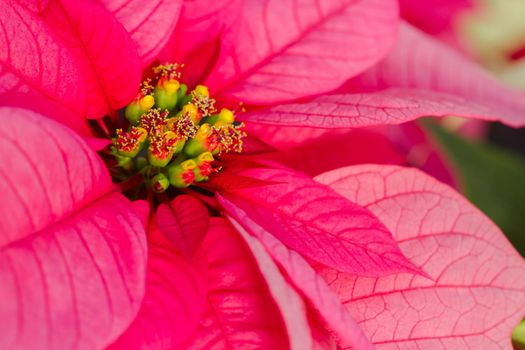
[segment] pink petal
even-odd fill
[[[312,335],[314,341],[313,350],[337,350],[337,342],[334,335],[320,322],[317,315],[314,311],[309,308],[309,317],[310,327]]]
[[[281,267],[286,273],[291,282],[305,295],[323,319],[337,334],[342,339],[351,344],[357,349],[374,349],[364,335],[362,331],[352,318],[348,312],[340,302],[337,296],[326,283],[302,257],[296,252],[285,247],[282,243],[256,223],[240,209],[230,204],[227,209],[235,215],[243,225],[249,229],[268,251],[271,256]],[[231,219],[235,227],[245,239],[251,238],[253,240],[240,224]]]
[[[356,94],[347,93],[322,96],[305,103],[279,105],[268,110],[243,115],[243,119],[251,123],[255,123],[294,127],[351,128],[373,126],[389,124],[401,124],[425,116],[435,116],[440,117],[453,115],[488,120],[504,120],[500,118],[502,109],[488,103],[479,103],[474,99],[468,100],[464,97],[428,90],[402,89],[389,89],[384,91],[372,93]],[[521,98],[525,101],[525,95]],[[516,114],[516,118],[521,118]]]
[[[223,61],[224,56],[229,52],[233,43],[231,38],[237,32],[243,6],[243,0],[215,0],[211,1],[185,1],[181,13],[175,32],[164,49],[160,56],[162,61],[172,61],[184,63],[185,67],[183,71],[184,80],[192,85],[199,84],[205,80],[217,63]]]
[[[70,52],[61,44],[57,41],[52,33],[38,17],[14,1],[1,1],[0,6],[1,15],[0,20],[1,27],[0,44],[0,62],[2,68],[0,74],[0,94],[13,93],[25,93],[40,94],[63,105],[78,114],[82,114],[85,109],[84,87],[81,83],[81,77],[75,61]],[[27,99],[31,97],[23,96]]]
[[[375,67],[349,83],[347,89],[351,91],[374,90],[394,87],[430,90],[453,96],[452,101],[460,101],[465,105],[482,106],[493,113],[487,115],[512,126],[525,126],[525,93],[504,86],[482,69],[472,62],[445,45],[436,41],[405,23],[401,28],[399,40],[395,48],[388,57]],[[488,117],[483,113],[480,117]],[[442,102],[447,103],[446,99]]]
[[[417,167],[441,181],[454,187],[458,186],[454,171],[438,147],[415,122],[392,126],[351,129],[320,129],[279,126],[268,126],[258,123],[256,128],[248,127],[249,136],[259,137],[280,151],[267,151],[259,156],[266,159],[271,159],[301,172],[314,176],[324,172],[345,166],[357,164],[376,164],[409,165]],[[247,123],[250,127],[255,124]],[[311,133],[303,129],[312,130]]]
[[[207,209],[197,198],[187,195],[179,195],[168,204],[162,204],[158,207],[156,216],[158,229],[174,246],[177,252],[188,258],[192,258],[197,251],[208,229],[209,221],[209,214]]]
[[[207,308],[201,317],[201,321],[197,330],[179,349],[183,350],[197,349],[216,350],[229,348],[236,349],[252,348],[257,349],[286,349],[289,342],[287,338],[285,325],[273,298],[264,282],[255,262],[244,244],[226,221],[222,219],[212,219],[210,229],[204,242],[204,251],[208,257],[208,287]]]
[[[141,63],[137,53],[135,44],[121,24],[108,12],[101,5],[89,0],[52,0],[43,12],[41,16],[48,25],[53,28],[76,59],[84,81],[84,85],[87,92],[87,116],[91,118],[99,118],[124,106],[134,97],[139,87],[141,76]]]
[[[139,55],[142,61],[142,66],[145,67],[150,64],[164,47],[175,28],[182,4],[182,0],[156,0],[152,1],[134,0],[97,0],[107,8],[124,27],[128,32],[137,45]]]
[[[317,139],[328,134],[333,134],[336,132],[332,129],[325,129],[300,126],[287,126],[271,125],[255,122],[252,123],[249,118],[244,118],[247,134],[251,137],[256,137],[267,145],[279,150],[284,150],[302,145],[303,143]],[[340,134],[346,132],[346,130],[342,130]]]
[[[435,141],[429,133],[415,121],[397,126],[389,128],[388,133],[389,138],[397,147],[402,152],[406,154],[407,161],[406,165],[416,167],[439,181],[457,189],[459,188],[459,176],[456,170],[447,158],[447,154],[441,149],[441,145]]]
[[[51,0],[36,0],[38,1],[32,0],[16,0],[16,2],[17,2],[23,6],[28,10],[33,13],[38,14],[45,9],[48,5],[50,1]]]
[[[243,173],[248,169],[263,167],[276,167],[283,166],[263,157],[254,156],[247,154],[242,157],[234,154],[223,154],[221,157],[221,162],[224,162],[225,166],[216,176],[212,176],[207,182],[203,182],[200,186],[215,192],[224,192],[239,189],[246,189],[267,186],[276,182],[256,178],[252,176],[247,176]]]
[[[440,349],[511,349],[510,334],[512,329],[522,316],[525,308],[525,266],[523,260],[495,225],[479,211],[453,190],[416,170],[390,166],[364,165],[339,169],[317,177],[319,181],[329,185],[346,197],[370,209],[392,230],[403,252],[413,261],[429,274],[432,279],[408,274],[400,274],[377,278],[347,275],[321,268],[328,282],[337,293],[378,349],[411,348]]]
[[[57,121],[60,123],[65,125],[73,130],[78,134],[84,137],[88,138],[92,136],[92,132],[86,119],[84,112],[76,112],[68,108],[63,101],[56,100],[39,93],[35,90],[29,90],[26,92],[19,92],[13,91],[0,94],[0,106],[18,107],[18,108],[31,110],[46,117]]]
[[[276,152],[274,156],[280,163],[285,164],[301,172],[314,176],[327,171],[345,166],[356,164],[370,163],[379,164],[393,164],[402,165],[406,164],[406,155],[401,153],[397,146],[379,130],[353,129],[355,130],[345,130],[345,133],[336,132],[327,134],[314,140],[303,142],[303,144],[293,148]]]
[[[174,246],[153,225],[148,232],[148,262],[145,297],[137,316],[131,325],[108,350],[155,349],[161,350],[170,349],[180,344],[191,335],[197,326],[205,306],[207,289],[206,272],[206,257],[201,254],[195,261],[190,261],[179,255]]]
[[[464,11],[469,9],[474,6],[473,0],[429,0],[425,1],[415,0],[400,0],[400,10],[402,17],[415,26],[431,34],[436,35],[444,32],[453,30],[458,16]]]
[[[261,157],[270,158],[295,169],[313,176],[337,168],[350,165],[367,163],[380,164],[412,165],[417,167],[443,182],[457,188],[457,180],[452,168],[444,157],[437,146],[416,123],[404,123],[400,125],[357,129],[340,128],[324,129],[309,127],[285,126],[277,126],[246,122],[247,130],[250,136],[260,138],[267,144],[280,150],[272,153],[267,151]],[[370,110],[368,116],[361,121],[368,122],[367,118],[373,118],[386,112],[396,115],[392,110],[380,108],[376,110]],[[435,108],[447,108],[445,104],[441,105],[434,103]],[[365,112],[366,108],[359,108],[359,112]],[[405,101],[404,97],[398,101]],[[282,120],[287,120],[284,115]],[[340,108],[348,108],[347,105]],[[421,111],[421,115],[427,115]]]
[[[212,82],[219,83],[213,87],[215,91],[250,104],[272,104],[318,94],[335,89],[349,78],[360,73],[382,58],[390,49],[395,40],[398,19],[397,2],[392,0],[339,0],[319,2],[311,0],[298,4],[293,1],[248,0],[244,4],[244,20],[240,23],[239,34],[232,39],[234,43],[232,52],[226,57],[224,62],[215,72]]]
[[[259,240],[255,238],[242,229],[242,227],[231,218],[231,220],[235,227],[248,246],[266,283],[271,294],[281,313],[288,333],[290,344],[290,349],[295,349],[299,350],[312,348],[313,341],[306,315],[306,308],[299,295],[284,278],[269,254]]]
[[[97,152],[102,150],[106,147],[111,144],[111,140],[102,138],[90,137],[85,137],[84,140],[89,147],[94,151]]]
[[[233,190],[221,194],[218,199],[226,209],[236,206],[246,213],[252,220],[274,235],[288,247],[295,250],[304,256],[342,271],[374,276],[403,271],[419,272],[401,253],[387,229],[368,211],[342,197],[329,188],[320,184],[305,176],[288,170],[256,169],[250,175],[260,179],[277,182],[277,184],[257,188]],[[231,215],[239,221],[240,219],[228,210]]]
[[[70,130],[33,112],[3,107],[0,111],[2,161],[0,165],[0,190],[2,194],[0,224],[0,278],[3,282],[0,291],[0,348],[35,349],[91,349],[104,347],[123,331],[135,316],[143,296],[146,258],[144,231],[128,200],[113,191],[111,180],[103,164],[81,139]]]
[[[134,211],[141,221],[144,227],[147,227],[148,225],[150,214],[151,209],[149,203],[145,200],[137,200],[132,202],[132,206]]]

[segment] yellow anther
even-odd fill
[[[180,86],[180,84],[177,80],[173,79],[168,79],[170,80],[163,80],[162,85],[165,90],[169,93],[173,93],[177,92]]]
[[[148,110],[152,108],[155,103],[155,100],[153,96],[151,95],[146,95],[139,100],[140,107],[144,110]]]
[[[192,138],[196,135],[197,127],[189,115],[179,112],[176,117],[172,118],[168,118],[166,122],[166,126],[167,130],[172,131],[176,134],[181,138],[185,139]]]
[[[207,87],[203,85],[197,85],[194,90],[197,94],[204,96],[209,97],[209,91],[208,87]]]
[[[180,167],[184,170],[192,170],[196,168],[197,166],[196,162],[194,160],[190,159],[185,161],[184,160],[181,164],[180,162]]]
[[[212,128],[210,124],[205,123],[201,125],[197,132],[196,138],[205,138],[210,135],[211,131],[212,133]]]
[[[232,123],[234,122],[234,115],[232,111],[226,108],[222,108],[219,114],[220,118],[224,121],[231,124]]]
[[[153,72],[160,75],[160,77],[168,79],[176,78],[180,78],[181,74],[182,73],[178,72],[178,68],[183,66],[180,66],[176,63],[168,63],[166,64],[157,66],[153,68]]]
[[[150,95],[154,88],[150,83],[151,83],[151,79],[149,78],[147,79],[141,83],[141,92],[143,96]]]
[[[222,108],[219,114],[217,122],[214,124],[217,126],[229,125],[233,123],[235,119],[234,115],[232,111],[226,108]]]
[[[198,156],[198,160],[201,162],[211,162],[215,159],[214,158],[211,152],[203,152]]]
[[[198,112],[197,108],[192,104],[191,103],[183,106],[182,111],[183,114],[189,114],[190,117],[194,117]]]

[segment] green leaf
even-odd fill
[[[520,253],[525,257],[525,160],[513,152],[495,145],[486,143],[475,143],[464,139],[453,133],[447,131],[431,120],[423,122],[425,127],[437,141],[457,172],[462,189],[467,198],[490,217],[502,230]]]

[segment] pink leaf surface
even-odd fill
[[[372,213],[349,201],[332,190],[299,173],[287,170],[255,169],[250,175],[260,179],[277,182],[277,184],[245,190],[233,190],[221,194],[218,199],[227,209],[233,204],[241,209],[255,222],[274,235],[288,247],[311,259],[342,271],[374,276],[402,271],[419,272],[401,253],[389,232]],[[240,221],[233,212],[229,212],[233,217]]]
[[[81,76],[73,57],[65,47],[56,41],[53,34],[38,17],[15,1],[1,1],[0,6],[1,15],[0,20],[0,48],[0,96],[9,93],[30,93],[39,94],[56,101],[77,113],[82,114],[85,108],[84,87],[81,83]]]
[[[256,121],[252,123],[249,118],[244,118],[240,116],[238,117],[244,119],[246,126],[246,131],[250,137],[256,137],[266,144],[278,150],[284,150],[299,146],[306,142],[317,139],[329,134],[335,134],[334,130],[301,126],[289,126],[271,125],[260,123]],[[345,132],[341,130],[341,134]]]
[[[152,1],[132,0],[97,0],[101,3],[109,10],[124,27],[128,32],[137,45],[139,55],[142,61],[142,66],[144,67],[151,63],[167,42],[175,28],[182,4],[182,0],[156,0]]]
[[[423,2],[418,0],[399,0],[401,16],[415,26],[431,34],[436,35],[447,31],[451,31],[456,23],[457,17],[467,10],[474,6],[473,0],[428,0]]]
[[[377,215],[392,231],[404,254],[432,278],[407,274],[399,274],[378,278],[373,278],[344,274],[324,268],[319,270],[344,303],[378,349],[511,349],[510,334],[513,327],[525,313],[525,265],[523,260],[495,225],[477,209],[450,188],[416,170],[391,166],[364,165],[344,168],[323,174],[315,179],[330,186],[346,197],[366,207]]]
[[[102,162],[79,137],[69,129],[32,112],[19,109],[4,108],[0,110],[2,160],[0,167],[0,189],[2,193],[0,224],[0,278],[3,282],[0,291],[0,349],[90,349],[104,347],[127,327],[139,308],[144,289],[146,251],[143,227],[127,199],[112,190],[111,180]]]
[[[209,221],[209,214],[207,209],[197,198],[187,195],[179,195],[168,204],[162,204],[158,207],[156,216],[158,229],[174,246],[177,251],[185,257],[190,258],[196,253],[208,229]]]
[[[177,346],[190,336],[197,326],[206,301],[207,286],[206,265],[206,257],[201,255],[198,260],[190,261],[181,256],[174,247],[155,226],[151,225],[148,235],[148,260],[145,296],[141,307],[136,318],[130,326],[108,350],[155,349],[161,350],[170,349]]]
[[[442,150],[441,146],[424,127],[414,121],[397,126],[388,128],[388,136],[394,145],[395,144],[399,151],[405,154],[407,161],[405,165],[415,167],[425,172],[437,180],[454,188],[459,188],[459,180],[457,172],[448,159],[447,154]],[[370,164],[376,162],[366,162]]]
[[[52,0],[43,12],[41,16],[48,25],[52,27],[76,59],[83,78],[83,84],[86,90],[87,108],[87,116],[91,118],[98,118],[124,106],[134,97],[139,87],[141,75],[141,67],[135,44],[121,24],[107,11],[101,5],[89,0]]]
[[[73,111],[61,101],[56,100],[39,93],[34,90],[29,90],[26,92],[17,92],[13,91],[0,94],[0,106],[14,107],[31,110],[46,117],[47,118],[52,119],[70,128],[80,135],[86,137],[91,137],[92,133],[84,114]]]
[[[373,349],[372,345],[367,339],[362,331],[341,303],[336,295],[326,283],[304,259],[296,252],[289,249],[273,236],[256,223],[239,208],[229,204],[227,209],[238,217],[242,225],[232,219],[233,224],[237,230],[246,239],[251,236],[244,230],[243,226],[247,228],[262,244],[267,250],[272,257],[281,267],[285,271],[288,278],[308,299],[324,320],[337,334],[342,339],[351,344],[357,349]]]
[[[91,137],[85,137],[84,140],[89,147],[94,151],[97,152],[103,150],[103,149],[111,144],[111,140],[103,138]]]
[[[356,164],[368,163],[381,164],[393,164],[402,165],[406,164],[406,155],[400,152],[397,145],[392,142],[381,130],[354,129],[352,130],[345,130],[344,134],[337,130],[333,133],[329,133],[316,139],[304,142],[299,146],[273,153],[271,156],[280,163],[285,164],[301,172],[314,176],[324,172],[345,166]],[[262,155],[269,158],[271,155]]]
[[[352,128],[392,124],[401,124],[425,116],[433,116],[440,117],[453,115],[488,120],[501,120],[501,110],[492,105],[478,102],[459,96],[426,90],[404,89],[390,89],[379,92],[360,94],[338,94],[321,96],[309,102],[293,104],[283,104],[264,111],[256,112],[243,115],[244,120],[254,123],[276,125],[281,126],[335,128]],[[525,100],[525,95],[521,98]]]
[[[353,92],[362,91],[374,91],[387,88],[408,88],[422,90],[429,90],[462,98],[470,104],[482,106],[496,113],[490,114],[493,118],[515,127],[525,125],[525,93],[510,88],[503,85],[474,63],[452,49],[424,34],[405,23],[401,28],[399,39],[394,49],[387,58],[370,70],[350,82],[345,89]]]
[[[149,203],[145,200],[137,200],[132,202],[132,206],[134,211],[141,221],[143,226],[146,227],[148,226],[151,209]]]
[[[248,128],[249,135],[258,137],[279,150],[273,152],[267,150],[257,156],[261,158],[271,159],[301,172],[314,176],[324,172],[349,165],[362,164],[384,164],[414,166],[424,171],[439,180],[457,188],[457,183],[454,171],[435,142],[429,138],[425,131],[414,122],[399,125],[365,128],[345,129],[322,129],[304,128],[313,132],[304,131],[301,127],[269,126],[262,124],[257,124],[257,128]],[[253,126],[252,122],[246,124]]]
[[[243,20],[234,41],[233,49],[225,59],[223,64],[214,72],[212,86],[216,90],[250,104],[270,104],[318,94],[335,89],[349,78],[362,72],[383,57],[393,45],[397,29],[397,2],[392,0],[336,0],[328,2],[308,0],[299,4],[293,1],[267,0],[250,0],[244,2]]]
[[[316,312],[310,307],[308,309],[309,313],[309,317],[310,327],[314,341],[314,346],[311,348],[314,350],[337,350],[337,341],[332,331],[328,330],[324,324],[319,318]]]
[[[36,0],[38,1],[30,0],[16,0],[19,4],[23,5],[26,9],[33,13],[38,14],[45,9],[45,8],[49,3],[50,0]]]
[[[279,269],[259,240],[246,232],[235,220],[231,220],[237,230],[248,246],[252,254],[274,300],[278,307],[283,318],[288,334],[290,344],[289,348],[299,350],[313,348],[313,341],[306,313],[306,308],[300,296],[284,278]]]
[[[185,81],[193,85],[202,83],[218,63],[223,61],[224,56],[229,52],[238,29],[244,0],[216,0],[212,1],[184,1],[180,17],[173,35],[160,55],[161,61],[170,61],[181,62],[185,64],[183,72]]]
[[[266,186],[270,183],[264,180],[254,179],[253,177],[241,176],[225,171],[219,174],[211,179],[206,183],[202,186],[213,191],[219,191],[219,192],[232,190],[237,189],[247,189]]]
[[[284,322],[276,305],[249,250],[238,235],[224,219],[212,219],[209,231],[203,245],[204,252],[207,256],[208,266],[208,285],[207,306],[196,331],[179,349],[190,350],[201,349],[211,350],[218,349],[287,349],[289,343]]]

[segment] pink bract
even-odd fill
[[[156,215],[157,224],[159,231],[163,233],[165,237],[169,239],[180,255],[191,258],[197,252],[200,245],[206,234],[209,224],[209,216],[207,208],[196,198],[188,195],[182,195],[177,197],[168,204],[162,204],[158,207]]]
[[[367,275],[380,275],[400,271],[409,271],[416,274],[421,272],[404,258],[391,238],[391,234],[384,227],[373,215],[341,197],[324,186],[321,186],[310,178],[291,171],[260,169],[246,171],[243,175],[277,183],[258,188],[239,189],[221,193],[220,202],[223,196],[247,212],[249,217],[270,231],[275,233],[282,242],[306,257],[341,271]]]
[[[339,296],[350,312],[380,349],[400,344],[404,347],[418,346],[435,349],[466,348],[479,349],[511,348],[507,334],[501,328],[512,327],[522,316],[522,309],[514,307],[523,304],[525,297],[525,284],[515,277],[524,271],[523,259],[503,237],[502,232],[479,211],[451,189],[416,170],[385,166],[363,165],[336,170],[319,176],[315,179],[328,185],[344,196],[369,209],[381,218],[387,227],[394,228],[394,236],[404,254],[429,274],[429,278],[405,274],[392,275],[384,278],[366,278],[344,274],[322,267],[318,269]]]
[[[0,323],[3,329],[0,344],[2,348],[99,348],[107,345],[107,340],[117,337],[126,327],[139,309],[144,291],[146,244],[141,222],[133,212],[129,201],[114,189],[104,165],[82,140],[70,130],[33,112],[18,109],[2,108],[1,112],[3,161],[0,167],[2,194],[2,216],[0,220],[1,252],[0,274],[5,282],[0,290],[3,301],[0,308]]]
[[[0,221],[0,349],[373,349],[510,349],[510,330],[525,312],[524,262],[493,223],[452,189],[417,170],[401,167],[410,164],[409,157],[389,135],[389,127],[425,116],[459,115],[521,126],[525,125],[525,95],[502,86],[469,60],[400,19],[396,0],[279,1],[275,0],[154,1],[116,0],[8,0],[0,3],[0,125],[1,216]],[[207,83],[217,102],[232,107],[242,101],[248,112],[241,115],[249,133],[245,154],[223,157],[223,168],[197,191],[188,190],[176,197],[132,202],[120,193],[97,152],[107,145],[91,118],[108,127],[118,122],[119,111],[136,96],[141,78],[150,74],[153,61],[183,61],[188,84]],[[441,164],[424,169],[448,181],[448,169]]]
[[[462,13],[474,7],[474,1],[470,0],[431,0],[423,2],[415,0],[399,0],[401,16],[413,25],[421,29],[430,34],[447,37],[454,34],[454,30],[458,20]]]

